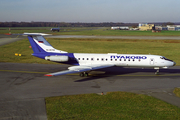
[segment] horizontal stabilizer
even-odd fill
[[[39,33],[24,33],[21,35],[28,36],[45,36],[50,35],[52,34]]]

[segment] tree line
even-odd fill
[[[139,23],[117,23],[111,22],[95,23],[81,23],[79,22],[75,23],[59,22],[0,22],[0,27],[106,27],[121,26],[129,26],[134,27],[134,28],[138,26]],[[165,23],[154,23],[152,24],[161,25],[168,25],[172,24],[170,25],[174,24],[179,25],[180,23],[177,23],[167,22]]]
[[[138,23],[115,23],[111,22],[95,23],[83,23],[77,22],[79,23],[74,23],[58,22],[0,22],[0,27],[105,27],[120,26],[138,26]]]

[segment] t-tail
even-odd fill
[[[53,53],[51,52],[56,53],[66,53],[68,52],[58,50],[53,47],[52,46],[49,42],[47,42],[45,38],[42,36],[48,35],[50,34],[36,33],[25,33],[22,35],[27,35],[32,48],[35,54],[36,53]]]
[[[69,64],[77,64],[77,61],[72,60],[70,59],[75,57],[74,56],[72,53],[68,53],[68,52],[55,49],[43,36],[49,35],[50,34],[38,33],[25,33],[22,35],[28,36],[28,38],[34,53],[32,55],[49,61],[57,62],[61,62]]]

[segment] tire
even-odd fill
[[[88,73],[85,73],[84,76],[87,77],[88,77]]]
[[[84,77],[84,73],[80,73],[80,75],[79,73],[80,77]]]

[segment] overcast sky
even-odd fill
[[[134,22],[180,22],[180,0],[0,0],[0,22],[9,22],[14,21],[19,22],[23,21],[24,22],[38,21],[51,22],[125,22],[125,23],[129,22],[133,23]]]

